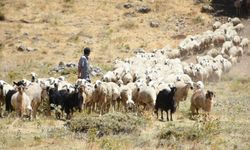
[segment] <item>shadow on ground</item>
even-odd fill
[[[218,16],[223,16],[234,17],[238,16],[236,14],[236,10],[234,6],[234,0],[213,0],[211,3],[211,5],[214,9],[215,10],[215,14],[213,15]],[[240,17],[246,18],[250,16],[250,9],[249,7],[247,12],[247,8],[244,8],[244,6],[241,10],[241,15]]]

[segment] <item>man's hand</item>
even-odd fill
[[[80,73],[79,75],[78,73],[78,79],[82,78],[81,77]]]

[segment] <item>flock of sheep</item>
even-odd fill
[[[5,104],[7,111],[15,110],[20,118],[27,111],[30,118],[35,117],[40,104],[48,99],[47,106],[61,106],[56,116],[61,117],[65,111],[67,118],[71,117],[75,108],[80,110],[86,109],[90,112],[97,112],[102,115],[110,111],[138,111],[145,110],[157,113],[158,118],[158,109],[167,112],[167,120],[169,120],[168,115],[170,109],[170,120],[172,120],[172,115],[179,106],[179,102],[187,99],[189,89],[193,89],[193,94],[191,98],[191,104],[190,109],[193,114],[198,113],[200,108],[207,112],[211,111],[211,108],[213,104],[214,92],[209,90],[205,90],[204,83],[220,81],[223,74],[229,72],[232,67],[235,63],[239,62],[243,54],[248,53],[248,48],[249,40],[238,35],[244,28],[244,26],[239,18],[229,18],[227,23],[215,22],[212,27],[213,31],[207,31],[199,35],[192,36],[188,36],[179,44],[178,48],[172,48],[168,46],[161,49],[155,50],[151,53],[139,52],[133,57],[123,60],[115,60],[114,70],[108,72],[99,80],[94,83],[90,83],[83,79],[79,79],[73,84],[69,83],[63,76],[56,78],[52,77],[48,78],[37,78],[36,74],[32,73],[31,81],[24,79],[13,86],[0,79],[0,96],[1,112],[3,112],[2,108]],[[187,63],[181,60],[181,59],[194,54],[204,54],[196,57],[196,63]],[[55,107],[50,107],[49,112]]]

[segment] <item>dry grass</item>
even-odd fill
[[[11,70],[22,70],[27,74],[33,71],[37,72],[41,76],[48,76],[47,68],[42,66],[49,64],[56,66],[62,59],[66,62],[77,62],[81,54],[81,49],[86,46],[91,47],[94,51],[91,55],[91,63],[107,68],[112,68],[107,66],[111,66],[114,59],[118,57],[122,58],[126,58],[133,55],[134,49],[142,47],[148,52],[156,48],[161,48],[168,44],[175,46],[179,41],[175,39],[171,39],[171,36],[181,34],[193,34],[196,32],[204,31],[206,27],[209,23],[210,17],[204,14],[199,13],[200,6],[195,5],[191,8],[189,7],[193,4],[193,0],[170,1],[156,0],[153,4],[149,1],[136,1],[132,2],[134,7],[127,9],[122,6],[127,0],[95,1],[89,0],[85,1],[75,0],[66,0],[46,1],[36,0],[31,2],[27,0],[22,1],[16,0],[9,1],[2,0],[2,12],[9,21],[3,21],[0,25],[1,30],[0,35],[1,42],[6,46],[1,50],[3,55],[0,69],[1,73],[0,77],[10,81],[10,77],[6,79],[8,73],[5,70],[6,63],[10,65]],[[28,47],[37,48],[38,52],[28,53],[21,53],[16,51],[16,47],[21,44]],[[198,26],[192,21],[196,16],[200,16],[204,17],[204,25],[199,25],[196,31],[192,31],[192,25]],[[136,12],[137,6],[148,5],[152,11],[147,14],[141,14]],[[176,30],[176,22],[183,17],[188,26],[183,29],[183,26]],[[156,29],[149,26],[150,20],[158,20],[160,23],[160,27]],[[21,68],[26,63],[23,59],[31,59],[35,65],[28,68]],[[127,17],[123,15],[128,12],[133,12],[136,17]],[[15,60],[13,64],[12,58]]]
[[[248,92],[250,89],[249,83],[250,77],[240,78],[234,78],[234,80],[229,80],[231,76],[227,76],[219,83],[210,83],[205,87],[216,92],[216,102],[208,119],[202,115],[198,116],[193,120],[190,119],[190,112],[189,110],[190,104],[189,100],[180,103],[180,108],[174,115],[174,122],[162,122],[155,119],[155,116],[151,116],[150,113],[145,113],[139,117],[128,114],[129,115],[118,113],[108,114],[100,118],[94,115],[90,115],[76,113],[74,119],[69,123],[57,120],[53,116],[49,118],[44,117],[40,113],[39,119],[32,121],[20,120],[16,120],[13,113],[10,117],[2,118],[0,125],[0,137],[1,149],[11,148],[12,149],[39,149],[43,147],[50,149],[59,149],[63,148],[72,149],[92,149],[96,150],[103,149],[113,149],[117,150],[132,149],[184,149],[246,149],[250,146],[248,142],[250,138],[249,133],[249,113],[250,109],[248,102],[250,96]],[[188,97],[190,100],[191,91]],[[86,132],[79,132],[80,130]],[[67,142],[70,140],[70,144]]]

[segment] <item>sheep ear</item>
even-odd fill
[[[17,84],[14,80],[13,83],[14,85],[18,85]]]
[[[46,88],[46,91],[49,91],[50,87],[48,85]]]
[[[46,87],[44,82],[41,81],[40,84],[41,87],[44,88]]]

